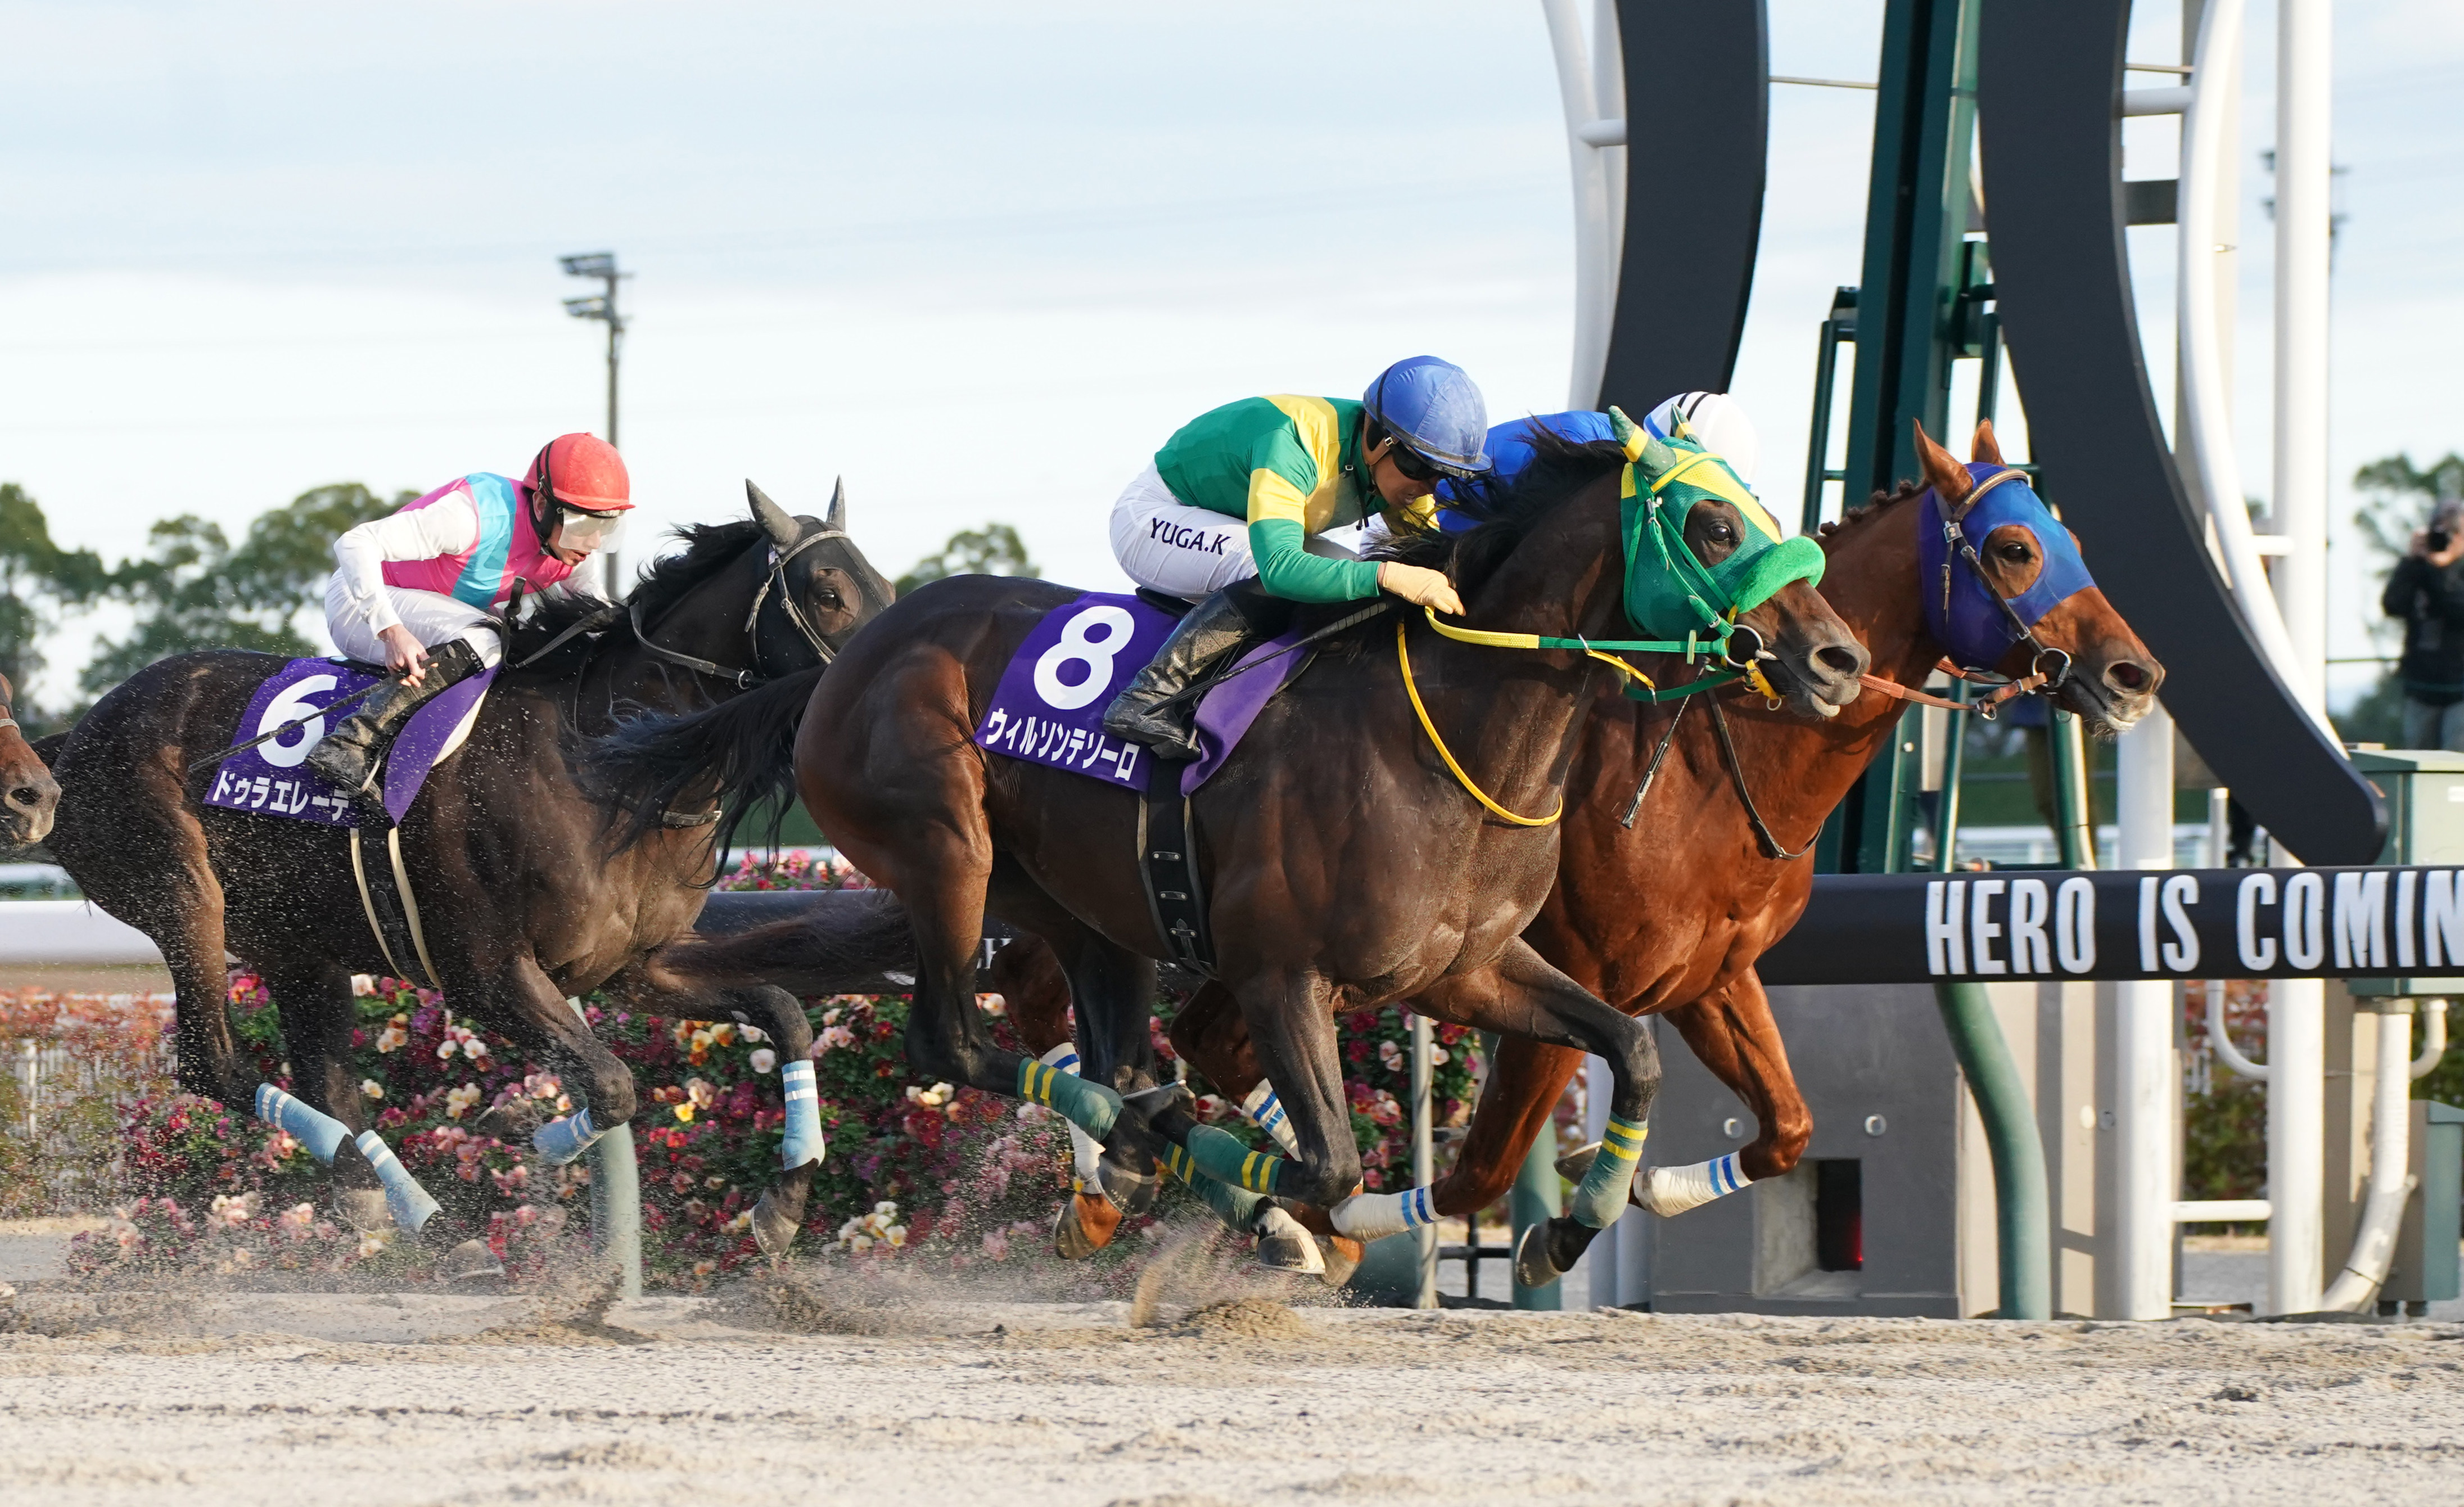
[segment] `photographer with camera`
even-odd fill
[[[2404,747],[2464,752],[2464,501],[2441,500],[2425,528],[2413,533],[2406,555],[2394,565],[2382,597],[2383,612],[2406,623],[2406,637],[2397,671],[2403,692]]]

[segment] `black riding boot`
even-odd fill
[[[1106,732],[1148,747],[1166,759],[1194,760],[1200,753],[1194,735],[1194,702],[1160,706],[1242,648],[1254,636],[1250,619],[1229,591],[1219,591],[1199,602],[1181,620],[1152,659],[1108,707],[1102,723]]]
[[[484,670],[478,652],[466,640],[458,637],[431,650],[423,678],[416,686],[400,679],[387,679],[310,751],[305,761],[307,767],[349,792],[369,790],[384,754],[414,712],[448,688]]]

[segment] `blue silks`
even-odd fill
[[[2031,587],[2004,603],[1978,574],[1953,558],[1938,497],[1929,489],[1915,513],[1923,587],[1923,606],[1927,629],[1962,669],[1992,670],[2054,607],[2095,584],[2071,535],[2031,487],[2024,474],[1996,464],[1973,461],[1967,466],[1973,483],[1969,505],[1957,518],[1960,530],[1980,554],[1993,530],[2012,523],[2024,527],[2036,543],[2043,565]]]

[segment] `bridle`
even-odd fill
[[[655,643],[637,601],[631,606],[628,617],[636,638],[645,651],[658,660],[727,682],[742,692],[780,677],[763,665],[759,620],[775,588],[781,612],[825,666],[834,661],[835,650],[812,624],[786,587],[786,573],[790,564],[804,551],[827,540],[848,538],[844,530],[825,527],[802,539],[783,552],[771,545],[769,570],[754,598],[743,628],[752,652],[753,665],[737,670]]]
[[[0,727],[18,728],[22,731],[21,725],[12,716],[13,687],[5,676],[0,676]]]
[[[2002,704],[2022,695],[2057,693],[2066,684],[2074,666],[2071,654],[2044,643],[2005,595],[1996,589],[1986,573],[1980,555],[1963,528],[1963,521],[1990,490],[2015,479],[2026,486],[2026,474],[2007,466],[1978,483],[1955,512],[1936,486],[1926,490],[1940,521],[1946,551],[1942,571],[1943,612],[1947,616],[1952,587],[1951,561],[1964,563],[1974,584],[2008,619],[2017,641],[2034,650],[2029,674],[2013,679],[1961,667],[1946,655],[1935,668],[1951,677],[1992,688],[1983,696],[1964,702],[1935,697],[1868,674],[1860,678],[1865,687],[1903,700],[1962,711],[1973,711],[1989,721],[1994,720]]]

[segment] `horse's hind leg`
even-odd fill
[[[293,1093],[307,1106],[341,1122],[346,1130],[330,1162],[337,1209],[353,1229],[369,1230],[381,1226],[388,1215],[381,1179],[355,1141],[367,1128],[363,1098],[352,1077],[350,1055],[357,1014],[348,973],[341,965],[325,960],[290,960],[262,965],[259,972],[279,1011],[292,1072]]]

